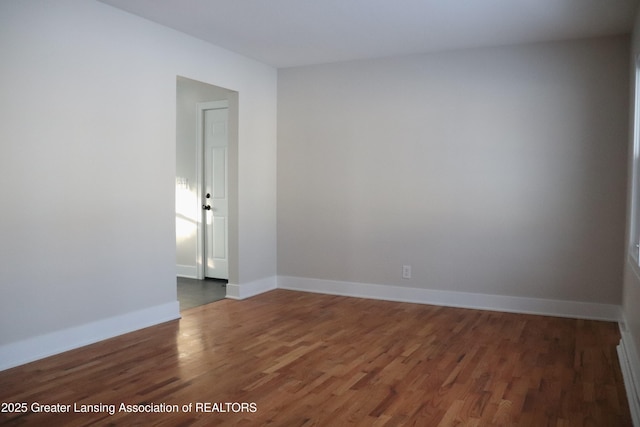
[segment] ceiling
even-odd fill
[[[629,33],[632,27],[638,0],[99,0],[105,3],[278,68],[359,59],[391,56],[464,48],[573,39]]]

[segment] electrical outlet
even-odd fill
[[[402,270],[402,278],[405,279],[410,279],[412,276],[412,272],[411,265],[403,265]]]

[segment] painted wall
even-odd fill
[[[277,70],[97,2],[84,0],[38,1],[0,1],[0,112],[3,118],[0,128],[0,169],[2,173],[0,221],[0,359],[7,355],[8,345],[146,309],[175,303],[177,316],[176,290],[175,195],[176,159],[176,76],[180,75],[239,92],[239,98],[238,239],[237,287],[256,280],[275,280],[276,148]]]
[[[287,276],[544,299],[620,304],[622,295],[626,177],[629,44],[628,36],[579,41],[463,51],[285,69],[278,73],[278,273]],[[400,278],[403,264],[412,265],[412,280]]]

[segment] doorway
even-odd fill
[[[201,288],[212,283],[219,287],[220,281],[234,281],[237,276],[237,233],[238,93],[225,88],[178,76],[176,99],[176,258],[177,286],[193,285]],[[208,294],[206,290],[201,289],[197,292]],[[221,280],[204,280],[208,277]]]

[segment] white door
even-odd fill
[[[205,228],[204,233],[204,275],[211,278],[228,279],[228,185],[227,181],[228,151],[228,109],[224,108],[204,110],[203,136],[204,140],[204,186],[203,203]]]

